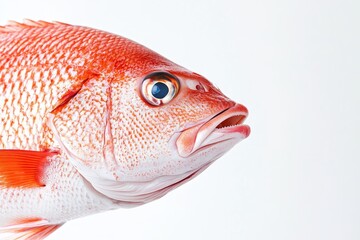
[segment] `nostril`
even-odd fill
[[[186,86],[187,85],[189,89],[194,90],[201,92],[207,92],[208,90],[207,86],[198,81],[194,80],[187,80],[186,82]]]
[[[205,90],[204,86],[200,83],[199,82],[196,86],[196,90],[203,92],[205,92]]]

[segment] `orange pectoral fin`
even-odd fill
[[[44,169],[48,161],[48,158],[57,154],[56,152],[41,151],[19,150],[6,150],[0,149],[0,187],[9,187],[7,188],[16,187],[30,188],[33,187],[41,187],[45,185],[41,181]]]

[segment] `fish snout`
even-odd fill
[[[248,111],[246,107],[240,104],[234,104],[233,106],[224,109],[206,119],[199,124],[183,130],[180,134],[176,141],[176,144],[178,152],[181,157],[187,157],[197,152],[208,149],[221,143],[229,142],[233,145],[249,136],[250,132],[250,126],[243,124],[248,115]]]

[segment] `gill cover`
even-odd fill
[[[87,79],[77,86],[71,86],[68,91],[61,100],[55,109],[50,112],[47,122],[48,126],[53,133],[55,140],[59,145],[60,149],[66,154],[73,165],[86,180],[98,191],[111,198],[118,199],[111,192],[112,187],[119,181],[120,175],[115,171],[117,164],[113,154],[112,146],[113,142],[111,134],[110,117],[111,100],[110,93],[110,83],[104,76],[98,75],[94,75],[89,79]]]
[[[134,207],[152,201],[161,197],[173,189],[172,185],[194,174],[195,170],[172,176],[160,176],[154,179],[147,181],[127,181],[122,177],[126,175],[121,168],[122,159],[117,159],[114,155],[114,148],[111,124],[110,120],[113,108],[111,95],[112,91],[111,83],[105,76],[95,75],[93,77],[82,82],[82,84],[76,87],[72,87],[59,103],[57,107],[50,113],[47,121],[47,125],[53,133],[55,140],[59,145],[60,149],[66,154],[73,165],[84,178],[95,190],[108,197],[117,201],[118,204],[124,207]]]

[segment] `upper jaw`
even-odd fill
[[[181,157],[187,157],[201,149],[212,146],[212,145],[230,140],[233,140],[234,144],[248,137],[250,133],[250,126],[242,124],[245,120],[248,114],[248,110],[243,106],[239,104],[235,104],[234,106],[224,109],[209,119],[187,129],[183,130],[177,139],[176,144],[178,152]]]

